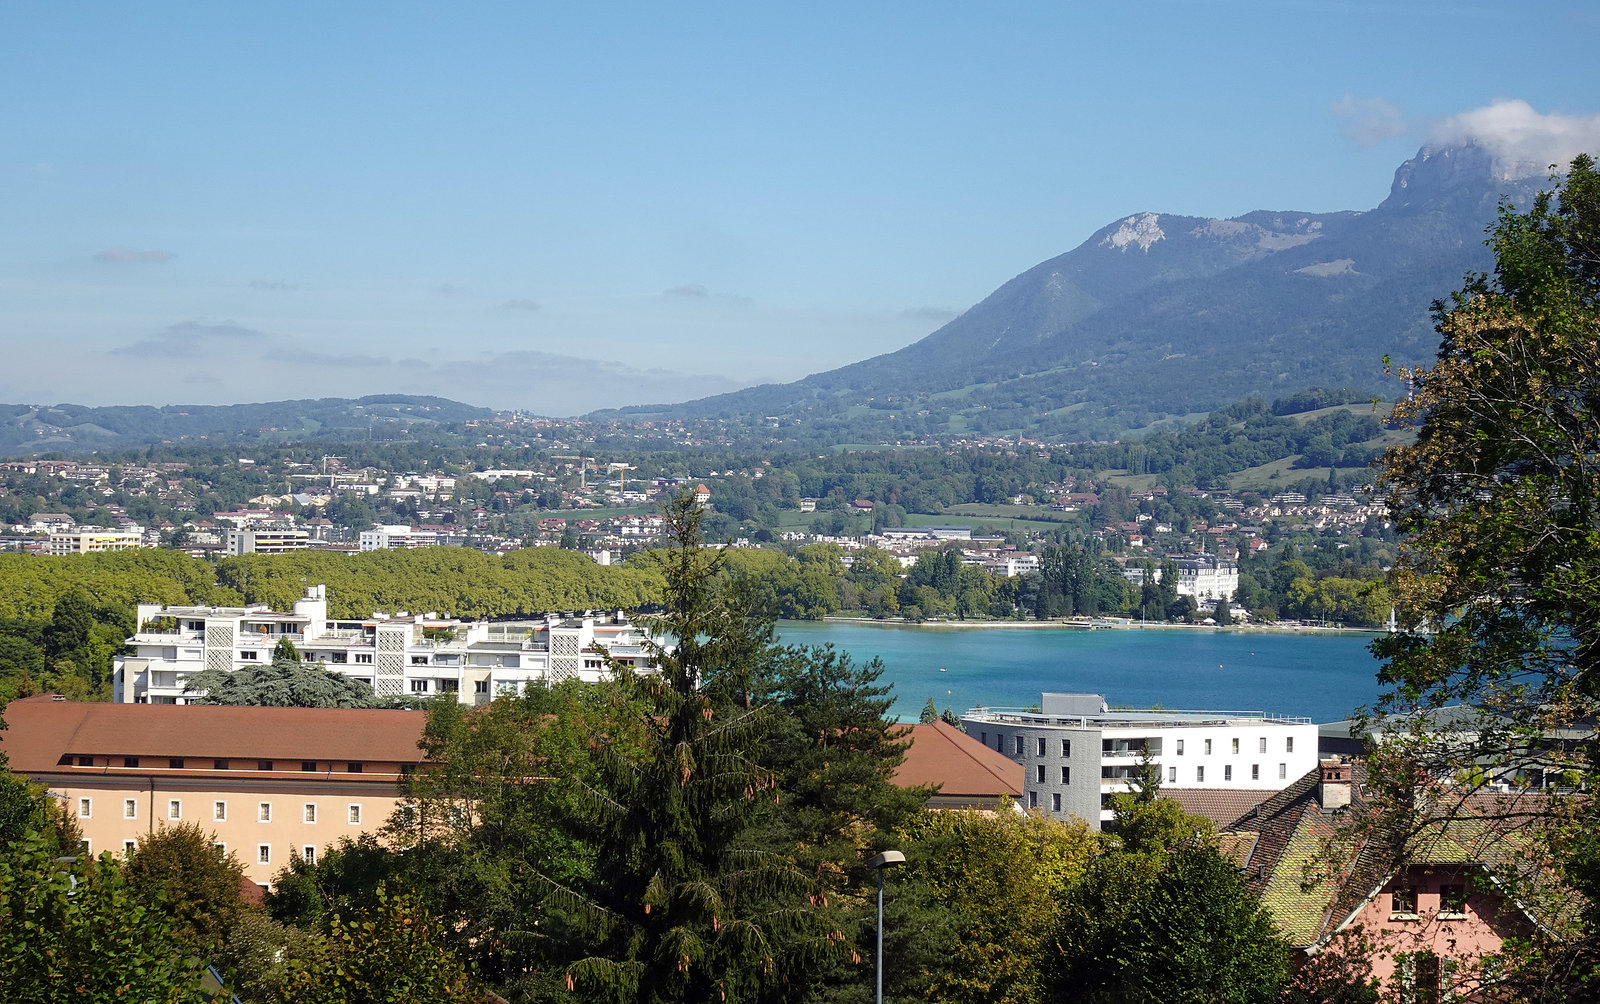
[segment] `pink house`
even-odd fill
[[[1355,834],[1350,825],[1366,808],[1360,798],[1366,770],[1361,762],[1331,756],[1309,773],[1223,827],[1224,842],[1253,891],[1260,897],[1302,962],[1325,951],[1364,956],[1373,977],[1389,987],[1425,999],[1469,999],[1495,975],[1505,941],[1552,929],[1565,910],[1553,907],[1541,896],[1538,910],[1517,899],[1511,889],[1527,890],[1530,882],[1546,893],[1557,891],[1547,873],[1533,865],[1521,841],[1467,799],[1446,819],[1407,834],[1403,851],[1373,833]]]

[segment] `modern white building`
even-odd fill
[[[132,653],[116,657],[113,687],[116,702],[178,704],[186,701],[185,687],[191,676],[209,668],[230,671],[271,662],[275,646],[285,638],[294,644],[305,662],[319,664],[372,686],[382,696],[457,694],[462,703],[485,703],[497,695],[519,693],[530,683],[553,683],[568,679],[599,681],[609,672],[599,649],[633,666],[650,667],[643,633],[620,612],[607,616],[547,616],[540,620],[467,622],[435,615],[378,615],[358,620],[329,620],[325,585],[311,586],[290,612],[275,612],[262,605],[246,607],[198,607],[139,604],[136,634],[127,641]]]
[[[437,531],[416,529],[407,525],[380,525],[376,529],[361,532],[359,543],[360,550],[365,551],[433,546],[439,542]]]
[[[966,733],[1024,766],[1024,806],[1060,818],[1078,816],[1097,828],[1110,819],[1109,796],[1129,790],[1145,760],[1159,773],[1160,783],[1187,788],[1275,791],[1317,766],[1318,730],[1308,717],[1229,711],[1109,710],[1102,695],[1082,693],[1043,693],[1037,710],[976,708],[961,717]]]
[[[51,531],[49,553],[53,555],[92,553],[133,549],[143,546],[144,528],[135,526],[122,529],[110,529],[93,526],[84,526],[68,529]]]
[[[227,532],[226,550],[229,555],[238,555],[254,553],[273,554],[294,550],[307,549],[311,537],[307,530],[287,527],[277,528],[231,529]]]

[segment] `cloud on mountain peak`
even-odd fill
[[[1579,152],[1600,155],[1600,115],[1540,114],[1528,102],[1518,99],[1500,99],[1480,108],[1446,118],[1436,123],[1430,133],[1430,145],[1451,146],[1474,143],[1492,155],[1496,175],[1503,180],[1543,176],[1553,164],[1564,168]]]

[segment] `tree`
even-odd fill
[[[930,697],[927,702],[922,711],[919,719],[921,724],[930,724],[938,721],[940,717],[938,709],[932,697]]]
[[[441,928],[416,895],[392,893],[381,883],[376,890],[376,907],[352,916],[334,915],[328,936],[312,940],[287,981],[287,998],[305,1004],[363,1004],[376,1001],[433,1003],[482,1000],[458,959],[441,943]]]
[[[814,915],[802,908],[808,883],[793,865],[775,851],[742,843],[773,796],[776,778],[756,761],[769,714],[750,702],[752,668],[772,657],[771,625],[717,594],[721,555],[702,546],[702,508],[686,493],[667,505],[672,547],[654,553],[665,579],[664,611],[657,620],[655,636],[674,639],[672,647],[651,644],[659,673],[641,674],[621,662],[612,662],[615,733],[596,743],[597,781],[576,783],[588,811],[560,821],[605,864],[592,879],[552,884],[551,909],[569,937],[566,970],[570,985],[604,999],[622,1001],[751,1000],[792,967],[802,967],[839,942],[812,927]]]
[[[272,658],[273,662],[284,661],[297,663],[301,661],[301,654],[290,638],[282,636],[274,647]]]
[[[1600,176],[1589,157],[1578,157],[1555,204],[1546,192],[1522,215],[1504,206],[1490,242],[1496,253],[1495,274],[1476,277],[1435,312],[1442,343],[1434,367],[1403,375],[1414,381],[1414,394],[1396,408],[1396,418],[1418,425],[1416,443],[1388,451],[1380,483],[1402,531],[1409,534],[1393,576],[1400,611],[1409,626],[1430,625],[1433,635],[1403,635],[1382,650],[1393,660],[1390,676],[1410,693],[1472,694],[1518,675],[1524,659],[1530,660],[1540,698],[1568,689],[1592,699],[1600,689],[1600,545],[1594,529],[1600,518],[1600,253]]]
[[[243,667],[233,671],[211,669],[192,675],[184,689],[190,703],[201,704],[286,707],[362,708],[379,706],[380,702],[370,686],[320,666],[306,666],[297,659],[276,658],[266,667]]]
[[[1550,745],[1547,735],[1593,718],[1600,705],[1600,174],[1589,156],[1574,158],[1562,188],[1539,195],[1524,212],[1504,204],[1488,241],[1496,256],[1493,273],[1470,277],[1464,288],[1434,307],[1441,345],[1433,367],[1401,373],[1414,387],[1394,416],[1417,429],[1415,443],[1387,451],[1380,482],[1403,540],[1389,583],[1404,631],[1378,640],[1373,650],[1388,661],[1379,678],[1393,687],[1380,710],[1397,714],[1418,713],[1461,703],[1483,711],[1476,744],[1437,742],[1420,726],[1414,743],[1385,753],[1390,772],[1369,775],[1374,790],[1390,795],[1383,819],[1400,853],[1461,799],[1417,798],[1417,777],[1457,777],[1473,785],[1570,771],[1592,791],[1593,743]],[[1582,796],[1523,800],[1503,811],[1539,815],[1570,882],[1600,891],[1593,811]],[[1600,966],[1588,960],[1547,981],[1564,989],[1600,976]]]
[[[165,826],[141,838],[125,868],[129,886],[150,901],[160,900],[178,939],[205,958],[220,946],[245,907],[240,886],[245,871],[235,855],[217,850],[211,834],[192,823]]]
[[[178,939],[160,902],[148,902],[130,887],[116,861],[107,854],[97,860],[84,858],[61,863],[48,839],[34,832],[0,854],[0,983],[9,1004],[43,1004],[65,1000],[102,1001],[203,1002],[195,965]]]
[[[1054,947],[1051,980],[1056,1000],[1098,1004],[1124,1001],[1273,1002],[1286,975],[1287,951],[1265,910],[1214,845],[1208,822],[1185,814],[1175,802],[1154,797],[1159,783],[1152,780],[1113,798],[1117,814],[1116,833],[1103,836],[1103,847],[1079,880],[1066,891],[1051,940]]]

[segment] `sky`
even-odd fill
[[[0,402],[167,405],[412,393],[549,415],[692,398],[833,368],[917,341],[1032,265],[1077,247],[1103,226],[1143,210],[1225,218],[1260,209],[1318,212],[1373,208],[1386,197],[1395,169],[1427,142],[1474,137],[1502,152],[1509,171],[1600,148],[1600,8],[1590,0],[1058,0],[1052,3],[416,3],[126,4],[0,0]]]

